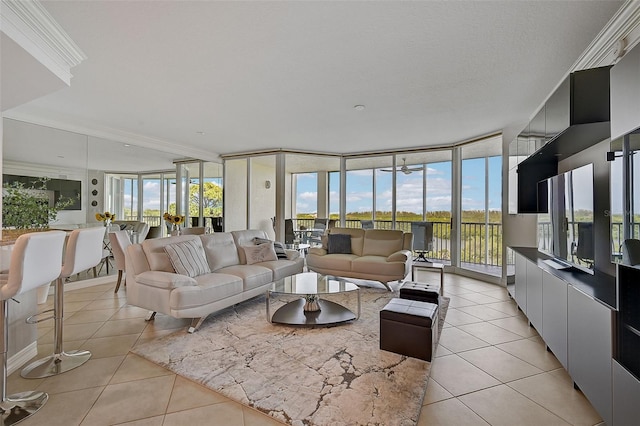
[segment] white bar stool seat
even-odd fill
[[[25,378],[41,378],[53,376],[73,369],[83,364],[90,359],[91,355],[90,351],[80,350],[67,352],[63,351],[63,323],[64,291],[64,280],[77,273],[94,267],[102,261],[102,250],[105,233],[104,227],[93,227],[73,230],[69,236],[66,247],[64,262],[55,285],[54,308],[54,354],[34,362],[23,369],[21,375]]]
[[[40,409],[48,400],[48,395],[40,391],[28,391],[6,396],[8,331],[8,302],[12,297],[35,289],[48,284],[59,276],[61,261],[66,233],[62,231],[51,231],[25,234],[17,238],[12,254],[8,275],[0,275],[0,319],[2,323],[0,328],[2,335],[0,340],[2,361],[2,370],[0,388],[1,396],[0,409],[1,413],[0,418],[2,425],[12,425],[32,415]]]

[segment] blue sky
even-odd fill
[[[427,191],[427,211],[451,211],[451,162],[427,163],[426,187]],[[462,179],[462,210],[483,210],[485,202],[485,159],[463,160]],[[373,202],[372,170],[347,171],[347,213],[371,211]],[[421,214],[423,207],[422,199],[423,171],[407,174],[397,173],[397,196],[396,207],[397,211],[409,211]],[[298,175],[296,205],[297,213],[315,213],[317,209],[317,179],[314,173]],[[501,210],[501,157],[490,157],[489,162],[490,173],[489,180],[489,209],[494,210]],[[376,189],[376,211],[391,211],[392,181],[392,174],[380,172],[377,176]],[[330,173],[330,213],[337,214],[339,207],[339,173]]]

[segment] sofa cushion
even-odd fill
[[[186,235],[184,236],[176,236],[165,238],[159,238],[144,240],[141,244],[147,259],[150,269],[155,271],[176,272],[164,248],[164,246],[189,240],[198,239],[198,236],[190,235]]]
[[[232,231],[231,233],[235,242],[237,248],[240,264],[246,264],[246,259],[244,251],[240,247],[251,245],[254,245],[253,241],[255,237],[267,239],[266,233],[261,230],[252,230],[248,230]]]
[[[199,237],[202,243],[211,271],[216,271],[227,266],[238,265],[240,261],[234,239],[231,233],[212,233],[214,234],[200,235]]]
[[[270,261],[259,263],[258,265],[268,268],[272,271],[273,275],[272,277],[272,281],[276,281],[285,277],[297,274],[303,272],[304,262],[304,258],[296,258],[298,259],[286,260],[280,259],[276,261]]]
[[[244,252],[246,260],[246,265],[251,265],[257,263],[268,261],[274,261],[278,259],[276,253],[274,249],[273,242],[258,245],[246,246],[241,247]]]
[[[347,234],[329,234],[328,237],[328,246],[327,250],[328,254],[352,254],[351,245],[351,236]]]
[[[366,256],[370,255],[377,256],[382,256],[386,257],[397,251],[402,250],[403,246],[403,231],[399,230],[378,230],[373,229],[369,230],[366,230],[365,235],[362,255]]]
[[[199,276],[195,278],[197,285],[192,287],[182,287],[171,292],[170,301],[170,305],[171,309],[185,309],[199,307],[206,303],[212,303],[241,293],[243,289],[242,280],[236,276],[218,273],[212,273]]]
[[[286,250],[284,246],[281,242],[272,241],[268,239],[264,238],[256,237],[253,242],[257,245],[268,243],[272,242],[278,259],[288,259],[287,254],[285,250]]]
[[[171,289],[188,286],[196,286],[197,284],[194,278],[179,274],[159,271],[147,271],[140,274],[136,277],[136,281],[141,284],[153,287],[167,289]]]
[[[239,265],[229,266],[216,271],[222,273],[236,276],[242,279],[244,284],[243,291],[246,291],[269,283],[273,281],[273,273],[271,269],[255,264],[253,265]]]
[[[178,243],[166,245],[164,248],[176,272],[181,275],[186,275],[190,277],[195,277],[201,275],[206,274],[211,272],[208,264],[206,258],[202,244],[199,239],[195,239]]]

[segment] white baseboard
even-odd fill
[[[19,369],[31,359],[37,355],[37,341],[32,343],[14,355],[10,357],[7,361],[7,374],[10,375]]]
[[[66,283],[64,285],[64,292],[68,291],[81,289],[99,285],[113,283],[115,289],[115,283],[117,280],[117,276],[107,275],[109,276],[105,276]],[[52,284],[49,290],[49,295],[54,295],[54,287]]]

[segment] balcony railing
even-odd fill
[[[461,223],[461,263],[489,266],[502,266],[502,224],[496,223]],[[433,249],[427,255],[429,259],[445,261],[451,261],[451,223],[447,221],[433,222]],[[313,228],[314,219],[294,219],[294,228],[299,229],[301,225],[306,228]],[[393,229],[391,220],[374,220],[374,229]],[[411,232],[411,221],[396,221],[396,229],[406,232]],[[361,220],[346,220],[345,226],[349,228],[361,228]]]

